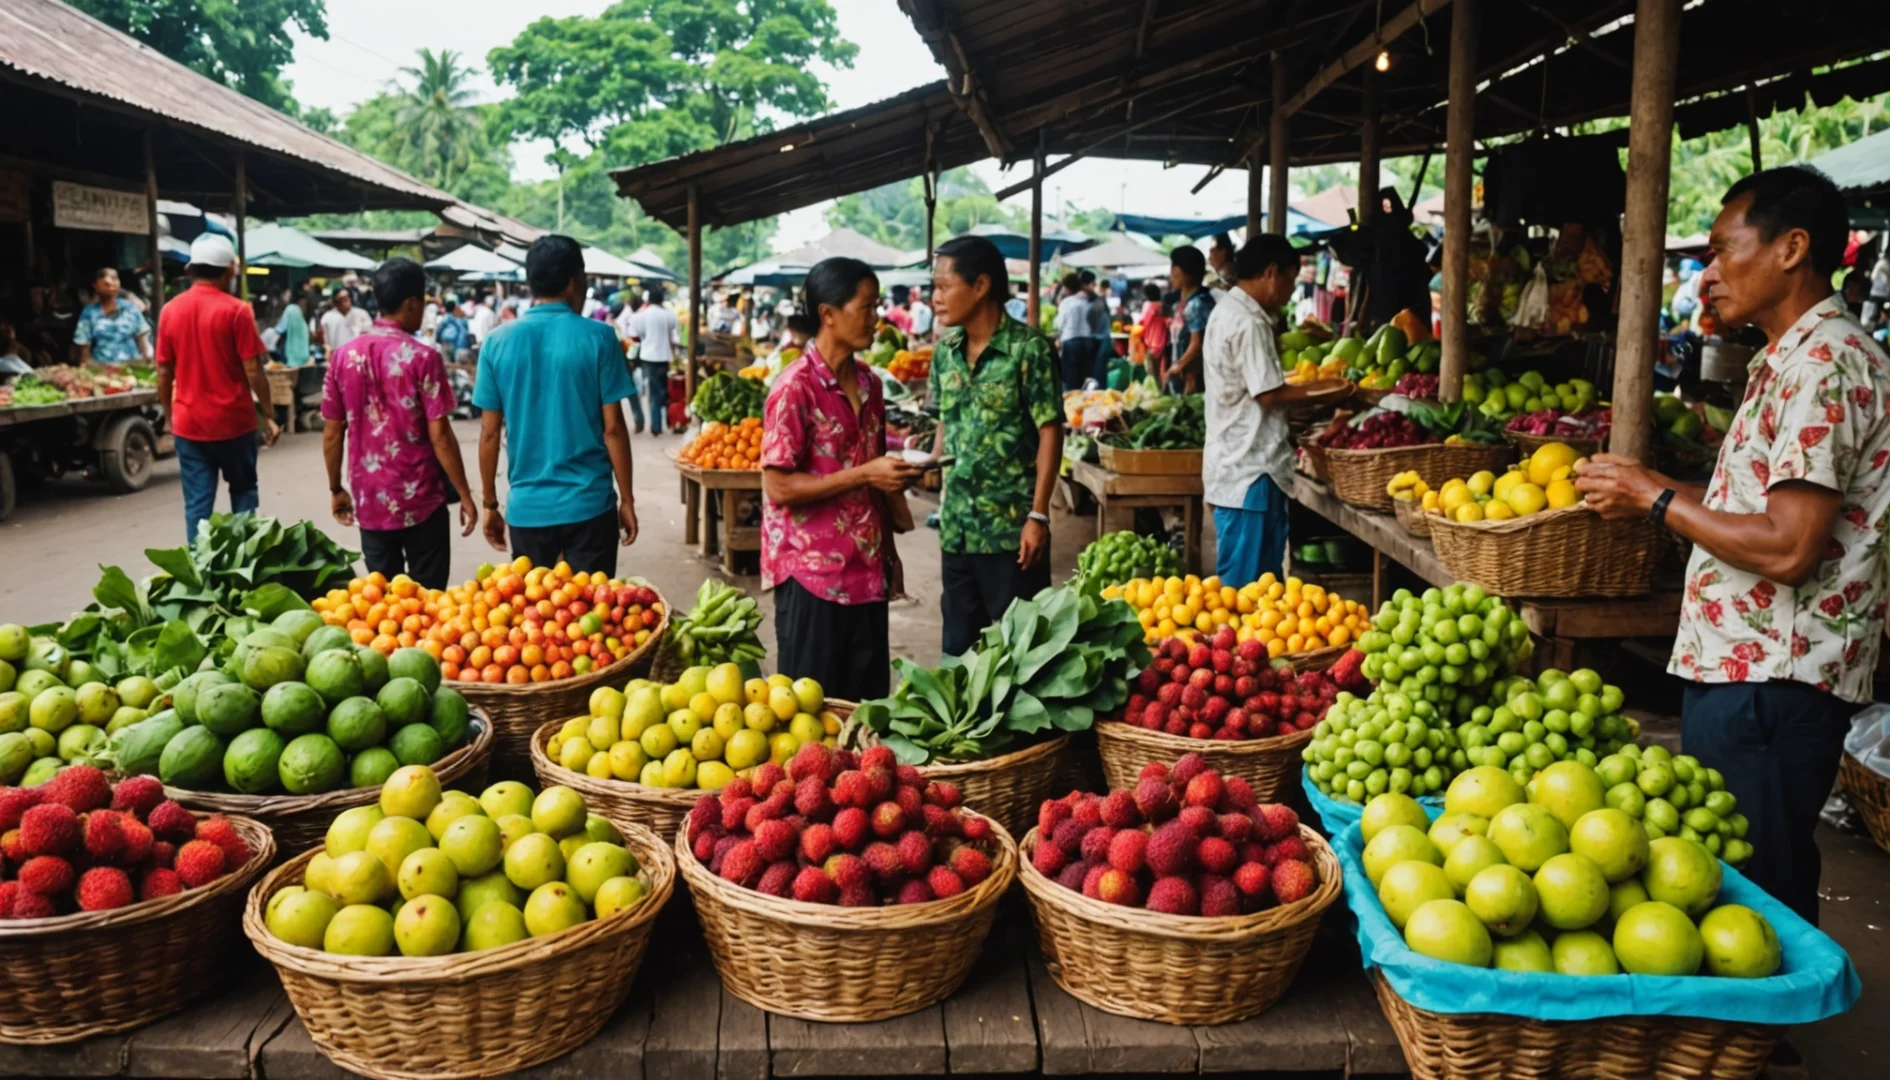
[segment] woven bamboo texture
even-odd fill
[[[1360,387],[1355,384],[1352,395],[1353,399],[1368,407],[1376,407],[1386,397],[1394,393],[1392,388],[1370,388]]]
[[[137,1028],[183,1008],[217,984],[226,958],[238,939],[235,930],[246,887],[274,861],[276,846],[266,825],[231,815],[232,822],[253,853],[246,865],[203,887],[109,911],[85,912],[45,919],[0,921],[0,1043],[31,1045],[65,1043]]]
[[[1297,441],[1306,465],[1306,470],[1315,480],[1326,484],[1330,484],[1330,473],[1325,448],[1319,444],[1311,434],[1301,435]]]
[[[1503,434],[1506,439],[1517,447],[1522,457],[1532,456],[1538,448],[1551,443],[1564,443],[1576,452],[1578,456],[1591,457],[1601,450],[1602,440],[1595,438],[1528,434],[1505,429]]]
[[[1847,752],[1841,757],[1839,783],[1864,822],[1872,838],[1880,848],[1890,853],[1890,780],[1872,771]]]
[[[507,1074],[561,1056],[592,1038],[622,1003],[640,966],[655,918],[674,890],[675,866],[666,847],[655,834],[636,823],[612,819],[646,873],[651,889],[642,904],[549,936],[475,952],[423,958],[342,956],[284,944],[268,932],[262,914],[270,896],[284,886],[298,884],[315,849],[305,852],[274,871],[250,891],[241,926],[253,945],[276,969],[291,1004],[318,1048],[338,1066],[377,1080],[451,1080]]]
[[[1336,663],[1352,646],[1347,644],[1283,655],[1282,659],[1286,660],[1295,672],[1322,671]]]
[[[1225,775],[1238,775],[1247,780],[1258,800],[1274,801],[1289,784],[1296,784],[1302,749],[1314,738],[1312,729],[1261,739],[1235,740],[1201,740],[1154,731],[1127,722],[1107,721],[1094,726],[1108,790],[1133,791],[1142,768],[1152,760],[1170,764],[1189,752],[1200,754],[1209,766]]]
[[[1441,488],[1443,481],[1455,477],[1468,477],[1481,469],[1501,473],[1516,458],[1515,448],[1505,445],[1427,443],[1417,446],[1362,450],[1325,448],[1333,493],[1342,501],[1361,508],[1391,514],[1394,501],[1385,489],[1390,480],[1403,471],[1414,470],[1429,483]]]
[[[1069,734],[1013,752],[980,761],[926,765],[920,769],[927,778],[956,784],[966,807],[998,821],[1011,835],[1018,835],[1035,820],[1041,803],[1059,793],[1058,782],[1066,776],[1071,743]]]
[[[1431,535],[1429,516],[1423,511],[1421,499],[1393,499],[1393,515],[1408,534],[1419,537],[1427,537]]]
[[[694,858],[684,829],[678,830],[674,852],[681,877],[688,885],[715,967],[725,987],[737,997],[767,1011],[819,1022],[870,1022],[905,1015],[938,1003],[962,985],[991,927],[998,901],[1017,873],[1016,845],[1002,826],[993,821],[990,877],[955,897],[919,904],[862,908],[806,903],[770,896],[721,879]]]
[[[345,810],[378,802],[380,787],[355,788],[310,795],[246,795],[191,791],[166,787],[166,794],[187,808],[199,812],[238,815],[255,819],[270,829],[275,836],[278,859],[285,860],[302,849],[322,843],[333,819]],[[490,716],[476,706],[473,711],[473,739],[432,766],[443,787],[459,787],[476,793],[485,786],[494,737],[494,725]]]
[[[1030,901],[1045,964],[1058,985],[1075,997],[1109,1013],[1179,1025],[1217,1025],[1246,1019],[1265,1011],[1287,991],[1313,942],[1322,914],[1340,896],[1343,870],[1329,847],[1317,833],[1302,824],[1299,833],[1313,855],[1319,884],[1312,894],[1292,904],[1232,917],[1177,917],[1103,902],[1061,885],[1039,873],[1029,859],[1039,836],[1033,828],[1021,844],[1019,877]]]
[[[1514,597],[1624,597],[1649,593],[1662,553],[1661,529],[1644,520],[1608,520],[1581,504],[1507,520],[1463,523],[1432,515],[1432,543],[1443,566],[1459,581],[1475,583],[1494,595]]]
[[[658,600],[662,605],[662,617],[648,641],[619,660],[581,676],[542,683],[518,685],[456,682],[451,684],[472,704],[485,710],[493,720],[495,731],[491,768],[495,778],[520,779],[532,774],[530,745],[534,731],[548,719],[586,713],[591,692],[600,685],[617,685],[647,674],[665,637],[670,617],[670,603],[658,592]]]
[[[1378,972],[1370,976],[1381,1006],[1401,1045],[1413,1080],[1750,1080],[1760,1075],[1783,1030],[1776,1027],[1677,1017],[1612,1017],[1583,1021],[1542,1021],[1501,1014],[1440,1014],[1417,1008],[1400,997]]]

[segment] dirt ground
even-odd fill
[[[64,481],[24,492],[16,514],[0,528],[0,620],[33,623],[62,620],[86,601],[101,564],[122,566],[135,579],[153,572],[142,551],[183,544],[183,524],[176,462],[160,461],[150,486],[136,494],[115,497],[99,487]],[[1890,1009],[1890,856],[1865,839],[1824,828],[1819,835],[1824,857],[1822,926],[1850,952],[1866,990],[1850,1014],[1791,1034],[1813,1077],[1863,1080],[1890,1075],[1890,1044],[1883,1041],[1882,1021]],[[682,438],[633,437],[636,493],[643,536],[620,558],[619,573],[645,576],[668,596],[686,604],[703,577],[722,575],[684,543],[678,478],[663,453],[681,446]],[[260,464],[262,510],[279,518],[312,520],[345,546],[358,549],[358,535],[330,517],[318,434],[285,435],[277,447],[264,452]],[[939,654],[939,553],[935,532],[922,528],[898,541],[911,599],[895,602],[889,622],[892,654],[929,663]],[[1095,534],[1094,517],[1070,517],[1059,510],[1053,528],[1053,569],[1056,580],[1068,578],[1080,550]],[[454,540],[454,579],[470,575],[478,563],[495,555],[478,534]],[[475,426],[459,424],[468,467],[476,468]],[[729,580],[753,591],[758,577],[740,576]],[[763,623],[762,637],[773,648],[772,618]],[[922,517],[932,504],[915,500],[914,517]],[[1806,1076],[1803,1071],[1780,1071],[1778,1078]],[[1212,536],[1204,538],[1205,557],[1211,560]]]

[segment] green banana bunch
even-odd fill
[[[669,633],[680,659],[690,666],[763,659],[766,653],[754,632],[763,619],[756,600],[738,588],[713,579],[706,579],[698,589],[695,606],[692,610],[672,620]]]

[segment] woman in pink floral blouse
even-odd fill
[[[763,455],[762,587],[774,590],[779,666],[783,674],[817,679],[830,697],[858,700],[885,696],[890,687],[886,600],[898,589],[898,565],[892,542],[891,499],[899,498],[920,470],[886,454],[884,401],[879,377],[853,355],[873,344],[880,286],[872,270],[857,259],[832,258],[815,265],[806,278],[803,303],[789,325],[810,337],[802,356],[778,376],[765,404]]]

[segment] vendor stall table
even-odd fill
[[[1539,665],[1567,669],[1577,666],[1574,653],[1579,641],[1641,637],[1671,637],[1677,632],[1681,593],[1671,588],[1639,597],[1588,600],[1574,599],[1521,600],[1518,608],[1526,626],[1546,644],[1536,659]],[[1373,548],[1372,608],[1380,607],[1390,591],[1385,584],[1388,562],[1398,563],[1429,583],[1443,588],[1455,580],[1436,555],[1430,539],[1409,534],[1393,516],[1368,512],[1340,501],[1325,485],[1302,474],[1295,478],[1293,499]]]
[[[155,459],[173,452],[173,438],[160,428],[156,389],[135,389],[130,391],[69,400],[52,404],[0,407],[0,522],[8,519],[15,505],[18,472],[30,468],[53,476],[76,470],[104,479],[115,491],[126,493],[141,490],[149,481]]]
[[[1258,1018],[1218,1027],[1181,1027],[1118,1017],[1086,1006],[1057,987],[1039,958],[1028,920],[1019,908],[1007,909],[964,987],[940,1005],[894,1020],[860,1024],[815,1023],[766,1014],[723,990],[686,905],[665,913],[631,996],[596,1037],[566,1057],[530,1071],[533,1076],[691,1077],[754,1080],[776,1077],[1043,1073],[1047,1075],[1253,1072],[1318,1073],[1328,1077],[1404,1073],[1403,1053],[1373,998],[1349,935],[1327,927],[1285,998]],[[159,1076],[192,1080],[341,1080],[348,1076],[318,1052],[266,966],[244,962],[223,991],[150,1028],[62,1046],[0,1046],[0,1076],[72,1077]]]
[[[304,416],[301,398],[312,395],[319,396],[325,376],[325,364],[313,363],[297,367],[269,367],[265,369],[270,384],[272,404],[287,409],[287,422],[284,427],[285,433],[293,434],[297,431],[299,422]],[[310,416],[318,416],[318,410],[307,410]]]
[[[1199,474],[1151,474],[1121,475],[1085,461],[1072,464],[1069,480],[1087,490],[1098,502],[1097,537],[1114,530],[1132,528],[1132,521],[1112,521],[1111,510],[1125,511],[1130,519],[1137,508],[1176,508],[1182,513],[1184,521],[1184,570],[1189,573],[1200,572],[1203,505],[1203,484]]]
[[[755,525],[743,526],[737,524],[737,508],[747,495],[761,492],[762,479],[760,470],[705,469],[673,458],[681,483],[681,496],[685,509],[685,544],[696,544],[700,557],[711,558],[719,549],[723,571],[735,574],[734,552],[760,550],[760,527]],[[710,515],[710,500],[720,497],[719,515]],[[716,528],[707,527],[712,516],[720,518]]]

